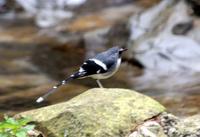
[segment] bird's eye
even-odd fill
[[[119,54],[121,54],[128,49],[124,48],[121,48],[120,50],[119,48]]]

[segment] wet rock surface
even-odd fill
[[[200,134],[200,129],[199,124],[198,124],[200,119],[199,115],[194,116],[186,118],[179,118],[171,114],[165,112],[165,113],[162,114],[149,120],[144,122],[143,124],[139,125],[138,126],[129,136],[130,137],[152,137],[156,136],[163,137],[187,137],[185,136],[192,137],[198,137]]]
[[[128,45],[132,50],[129,57],[134,57],[145,67],[143,75],[136,78],[131,78],[132,83],[134,83],[134,88],[147,94],[152,95],[164,104],[168,106],[170,104],[169,110],[173,111],[173,105],[176,110],[180,109],[183,115],[187,113],[192,114],[198,113],[200,110],[198,105],[195,107],[190,108],[187,104],[199,104],[194,101],[199,99],[198,95],[200,90],[197,85],[199,84],[199,58],[200,52],[199,48],[200,48],[198,33],[199,33],[199,17],[193,17],[190,12],[190,7],[183,1],[172,1],[163,1],[149,9],[144,11],[139,14],[133,15],[130,19],[130,40]],[[152,92],[148,91],[157,91],[157,96]],[[182,111],[186,108],[188,112]],[[170,101],[175,101],[174,103],[170,103]],[[182,102],[176,104],[175,102]],[[179,112],[178,115],[182,115]],[[188,101],[183,101],[185,99]]]

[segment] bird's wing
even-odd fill
[[[84,62],[85,63],[81,66],[79,72],[80,70],[85,72],[85,76],[93,75],[95,74],[106,73],[107,71],[110,67],[111,65],[112,67],[112,63],[110,62],[103,62],[97,59],[94,58],[90,59]]]
[[[119,57],[117,52],[115,53],[107,51],[100,53],[95,56],[94,59],[100,60],[102,63],[106,64],[107,68],[110,69],[116,62],[118,58]]]

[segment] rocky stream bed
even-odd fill
[[[124,88],[133,89],[150,96],[158,101],[167,108],[170,112],[179,116],[191,116],[200,112],[200,72],[200,63],[199,59],[200,55],[200,21],[197,9],[199,2],[194,0],[180,1],[138,0],[133,1],[131,0],[118,1],[112,0],[103,0],[100,2],[97,0],[87,0],[84,4],[72,7],[67,5],[60,9],[54,5],[58,11],[52,14],[43,13],[41,9],[49,8],[38,2],[33,5],[27,2],[34,12],[30,11],[19,2],[20,0],[10,1],[13,5],[11,8],[7,2],[0,9],[0,109],[1,118],[4,114],[15,114],[23,111],[37,108],[60,102],[66,101],[90,88],[97,87],[95,81],[90,79],[77,80],[59,89],[57,93],[41,104],[36,104],[35,99],[46,92],[52,86],[75,71],[83,61],[99,52],[115,45],[125,46],[130,49],[123,58],[123,63],[118,73],[113,77],[107,80],[102,81],[106,88]]]

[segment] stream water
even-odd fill
[[[38,27],[32,17],[22,14],[19,15],[12,12],[4,13],[0,14],[0,118],[5,114],[14,114],[19,112],[36,108],[68,100],[73,97],[83,92],[88,89],[98,87],[95,81],[91,79],[76,80],[58,89],[58,92],[51,96],[47,100],[40,104],[35,103],[35,99],[45,93],[50,88],[60,80],[65,78],[78,69],[82,62],[89,56],[106,49],[107,47],[101,46],[101,40],[95,37],[96,33],[90,33],[89,30],[98,30],[98,34],[105,31],[108,27],[112,26],[114,22],[125,20],[136,11],[139,11],[138,7],[130,7],[130,1],[128,0],[121,3],[110,3],[105,0],[108,6],[102,11],[103,3],[94,14],[79,16],[62,25],[47,29]],[[156,99],[162,104],[171,112],[179,116],[186,116],[196,114],[200,112],[200,79],[200,73],[193,73],[189,74],[181,73],[171,73],[166,76],[155,75],[157,73],[148,71],[140,66],[125,59],[116,75],[107,80],[103,80],[102,82],[106,88],[126,88],[133,89],[150,96]],[[120,8],[119,17],[111,13],[118,12]],[[141,2],[143,4],[149,6],[149,3]],[[117,7],[108,7],[112,4]],[[86,6],[87,12],[90,12]],[[89,41],[84,40],[89,38]],[[156,0],[151,3],[157,2]]]

